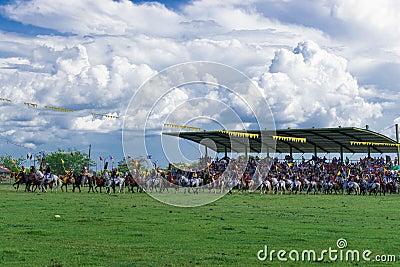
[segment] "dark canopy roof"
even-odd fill
[[[397,153],[396,141],[386,136],[370,130],[353,127],[343,127],[341,128],[320,128],[298,129],[284,129],[273,131],[262,131],[263,139],[268,141],[263,143],[270,146],[276,142],[276,147],[275,151],[278,153],[365,153]],[[200,144],[204,139],[211,139],[215,144],[217,153],[231,152],[231,139],[228,134],[217,131],[198,131],[194,132],[165,132],[162,134],[183,138]],[[261,149],[261,138],[248,138],[249,142],[250,153],[260,153]],[[307,138],[305,143],[286,141],[272,139],[273,135],[286,137]],[[351,141],[378,143],[384,143],[386,145],[378,144],[351,145]],[[251,134],[261,134],[261,131],[248,130],[250,131],[234,131],[237,132],[245,132]],[[387,144],[395,144],[391,146]]]

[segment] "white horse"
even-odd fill
[[[346,182],[344,188],[343,192],[345,192],[345,191],[349,194],[352,192],[350,191],[354,191],[356,195],[360,195],[360,188],[358,184],[358,183],[350,181],[351,182]]]
[[[380,184],[376,182],[370,182],[369,184],[368,182],[367,189],[370,194],[374,193],[376,196],[379,191],[380,193]]]
[[[272,187],[272,191],[275,193],[277,193],[279,189],[279,182],[277,178],[273,177],[272,177],[270,182]]]
[[[157,187],[161,193],[161,182],[162,182],[161,178],[156,175],[155,175],[146,181],[146,192],[148,189],[151,193],[154,189],[157,193]]]
[[[285,180],[280,179],[282,180],[278,180],[278,190],[282,191],[281,192],[281,194],[283,194],[287,191],[286,184]]]
[[[270,181],[267,179],[266,179],[261,183],[260,188],[260,194],[265,194],[272,190],[272,186]]]
[[[118,176],[111,179],[112,181],[111,186],[113,189],[114,194],[115,192],[115,187],[119,187],[119,193],[123,193],[124,191],[125,182],[125,178],[120,176]]]
[[[292,188],[292,192],[295,192],[297,195],[297,192],[301,193],[302,187],[302,183],[298,180],[297,179],[293,181]]]
[[[192,188],[192,189],[194,193],[198,193],[198,190],[201,185],[202,187],[202,185],[204,182],[202,178],[193,178],[193,177],[189,179],[189,187]]]
[[[106,186],[108,195],[109,194],[111,194],[111,189],[112,187],[114,194],[115,192],[115,187],[118,186],[119,188],[119,193],[123,192],[124,188],[125,180],[125,178],[121,178],[120,176],[116,177],[111,177],[107,171],[104,171],[103,173],[103,177],[106,181]]]
[[[36,170],[35,173],[35,177],[40,183],[40,188],[42,191],[43,192],[47,192],[47,185],[51,185],[51,190],[56,189],[56,193],[58,190],[58,189],[62,182],[61,181],[57,175],[53,174],[48,175],[44,175],[40,170]]]

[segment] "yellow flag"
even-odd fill
[[[293,163],[288,163],[288,166],[291,167],[293,166]]]
[[[15,164],[15,163],[14,159],[11,160],[12,164],[16,165]]]
[[[64,165],[64,161],[65,160],[61,159],[62,165]]]
[[[341,175],[341,171],[339,170],[337,174],[338,176]]]

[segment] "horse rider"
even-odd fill
[[[86,163],[84,163],[81,170],[81,174],[83,175],[87,175],[88,173]]]
[[[115,183],[116,182],[117,182],[119,178],[120,173],[119,172],[117,168],[113,168],[111,172],[111,177]]]
[[[26,174],[26,171],[23,165],[21,169],[19,172],[16,177],[16,182],[18,182],[22,179],[24,179]]]
[[[51,169],[48,162],[47,164],[46,162],[45,174],[44,172],[46,181],[48,181],[50,179],[51,173]]]

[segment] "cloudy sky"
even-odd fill
[[[216,1],[212,0],[148,2],[144,1],[78,0],[63,1],[55,0],[12,1],[0,1],[0,98],[12,99],[12,103],[0,100],[0,152],[20,156],[41,151],[51,152],[59,148],[66,149],[71,148],[85,151],[91,143],[93,158],[113,156],[118,160],[122,159],[121,131],[126,110],[131,98],[145,81],[169,66],[191,61],[211,61],[228,65],[247,75],[259,88],[274,116],[276,128],[297,127],[324,127],[351,126],[364,127],[367,123],[372,130],[394,137],[394,124],[400,121],[399,109],[400,89],[400,2],[395,0],[370,1],[300,0],[284,0]],[[65,113],[45,109],[45,105],[69,109],[75,112]],[[91,112],[119,116],[120,119],[93,117]],[[39,104],[37,108],[25,106],[24,102]]]

